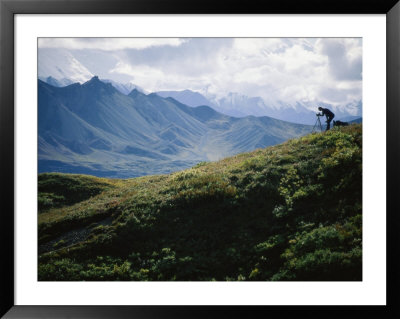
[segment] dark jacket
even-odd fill
[[[321,114],[326,116],[329,119],[335,118],[333,117],[335,116],[333,112],[326,108],[321,108],[322,110],[321,109]]]

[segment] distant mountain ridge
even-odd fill
[[[279,143],[296,136],[300,136],[310,132],[312,127],[282,121],[267,117],[258,117],[250,116],[242,118],[236,118],[221,114],[207,106],[192,108],[172,98],[163,98],[154,93],[147,95],[134,88],[129,95],[124,95],[109,83],[104,83],[96,76],[83,84],[76,83],[65,87],[56,87],[39,80],[38,84],[39,116],[39,172],[53,171],[91,174],[96,176],[119,177],[131,177],[152,174],[165,173],[189,167],[201,161],[217,160],[227,156]]]
[[[147,93],[146,91],[137,85],[136,85],[132,83],[121,83],[108,79],[101,79],[102,82],[106,83],[110,83],[120,92],[126,95],[128,95],[131,91],[135,89],[143,93]]]
[[[154,92],[158,95],[165,98],[171,97],[180,102],[189,106],[194,107],[205,105],[213,107],[215,103],[213,103],[201,94],[200,93],[189,90],[185,90],[181,91],[162,91]]]
[[[330,104],[321,102],[297,102],[293,104],[284,103],[279,101],[272,105],[267,104],[261,97],[250,97],[242,94],[230,92],[225,96],[220,98],[208,97],[200,93],[186,89],[181,91],[159,91],[153,92],[164,98],[172,97],[179,102],[192,107],[206,105],[223,114],[235,117],[245,117],[250,115],[259,117],[262,116],[267,116],[289,122],[309,125],[313,125],[318,106],[329,108],[336,114],[335,119],[344,121],[348,121],[362,117],[362,101],[355,101],[346,105],[334,106]],[[120,83],[116,81],[108,79],[100,79],[105,83],[110,83],[122,94],[127,95],[134,89],[146,94],[150,93],[134,83]],[[51,76],[46,77],[40,76],[39,79],[53,86],[62,87],[69,85],[75,82],[67,78],[57,79]]]
[[[136,89],[143,93],[147,93],[146,91],[137,85],[136,85],[132,83],[121,83],[108,79],[101,79],[101,81],[105,83],[109,83],[120,92],[126,95],[128,95],[132,90]],[[67,78],[57,79],[51,76],[46,77],[40,76],[39,75],[39,79],[44,82],[53,86],[58,87],[64,87],[72,84],[77,82],[75,82]]]
[[[74,83],[72,80],[65,78],[61,79],[57,79],[51,76],[47,76],[49,77],[39,77],[40,80],[49,84],[56,87],[64,87],[70,85]]]
[[[291,104],[276,101],[275,105],[269,105],[260,97],[250,97],[240,94],[231,92],[221,98],[207,98],[200,93],[188,90],[182,91],[161,91],[156,93],[163,97],[172,97],[180,102],[188,105],[194,107],[202,105],[207,105],[224,114],[236,117],[242,117],[250,115],[257,116],[266,116],[290,122],[311,125],[315,123],[315,115],[318,111],[318,106],[329,108],[336,114],[336,118],[341,120],[350,116],[354,118],[358,118],[362,116],[362,102],[358,101],[341,106],[334,106],[327,103],[317,102],[298,102]]]

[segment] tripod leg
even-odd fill
[[[319,119],[318,117],[314,126],[314,127],[313,131],[316,127],[319,127]]]
[[[312,130],[312,133],[314,133],[314,131],[318,123],[318,119],[317,119]]]

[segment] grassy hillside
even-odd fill
[[[54,207],[58,207],[77,203],[96,195],[109,188],[112,184],[95,177],[90,176],[70,175],[63,175],[55,173],[45,173],[39,174],[38,181],[38,204],[39,212],[42,212]]]
[[[167,175],[148,176],[125,180],[96,178],[80,175],[67,175],[61,174],[39,175],[39,199],[64,196],[66,200],[55,200],[55,207],[39,206],[39,280],[279,280],[362,280],[362,125],[352,125],[324,133],[310,135],[275,146],[237,155],[217,162],[201,163],[190,169]],[[82,196],[68,195],[78,182]],[[52,183],[58,185],[52,193]]]

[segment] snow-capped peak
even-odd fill
[[[89,80],[93,77],[93,74],[83,65],[69,52],[67,50],[57,49],[43,49],[39,51],[39,59],[38,72],[39,77],[44,77],[46,78],[50,76],[58,80],[64,79],[68,79],[74,82],[78,82],[83,83]]]

